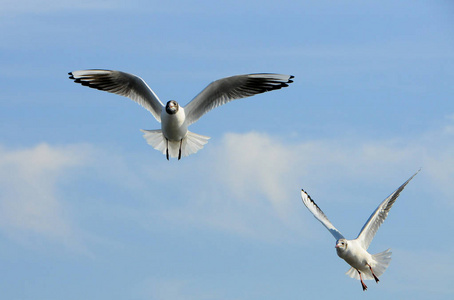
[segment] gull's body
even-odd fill
[[[203,115],[212,109],[233,100],[247,97],[262,93],[287,87],[292,81],[293,76],[267,73],[241,75],[233,76],[217,80],[210,84],[191,101],[183,107],[173,100],[167,102],[165,107],[152,89],[139,77],[125,72],[95,69],[70,72],[70,78],[76,82],[89,87],[113,93],[127,97],[137,102],[149,111],[161,125],[161,130],[143,130],[145,138],[149,144],[169,157],[176,157],[187,156],[194,153],[203,148],[209,138],[189,131],[188,126],[195,122]]]
[[[184,108],[180,107],[177,112],[173,114],[169,114],[165,109],[162,110],[161,115],[161,126],[163,134],[168,140],[175,141],[179,141],[183,139],[186,135],[188,130],[188,126],[186,122],[186,117],[185,113]]]
[[[304,204],[314,216],[317,219],[327,228],[336,239],[336,251],[338,256],[346,261],[351,267],[346,274],[351,277],[360,280],[362,285],[363,290],[368,289],[363,280],[374,280],[378,283],[378,277],[382,275],[388,266],[391,260],[391,253],[389,249],[377,254],[370,254],[367,250],[380,225],[384,222],[392,206],[398,197],[400,193],[410,181],[420,171],[418,171],[381,203],[369,218],[356,239],[350,240],[345,239],[343,235],[334,227],[323,212],[304,190],[301,191],[301,196]]]

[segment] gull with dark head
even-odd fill
[[[164,106],[152,89],[141,78],[131,74],[119,71],[94,69],[69,72],[69,78],[82,85],[127,97],[140,104],[150,112],[161,125],[161,130],[142,130],[144,137],[151,146],[165,154],[167,158],[187,156],[201,150],[210,137],[197,134],[188,130],[188,126],[195,122],[204,114],[217,107],[233,100],[247,97],[262,93],[287,87],[292,81],[293,76],[269,73],[262,73],[232,76],[214,81],[203,90],[184,107],[180,106],[177,101],[171,100]]]
[[[391,260],[391,253],[389,249],[377,254],[370,254],[367,250],[381,224],[384,222],[392,206],[401,192],[410,181],[419,171],[412,176],[395,191],[381,203],[369,218],[361,230],[357,238],[353,240],[347,240],[332,224],[323,212],[304,190],[301,191],[301,196],[304,204],[314,216],[317,219],[325,226],[336,239],[336,243],[335,247],[338,256],[346,261],[351,267],[345,274],[351,277],[360,280],[363,290],[367,290],[367,287],[363,280],[375,280],[378,284],[379,278],[386,270]]]

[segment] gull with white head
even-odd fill
[[[317,219],[325,226],[336,239],[336,251],[338,256],[346,261],[351,267],[345,274],[351,277],[360,280],[363,290],[367,290],[367,287],[363,280],[370,280],[374,279],[378,284],[379,278],[385,272],[391,260],[391,253],[389,249],[377,254],[370,254],[367,250],[381,224],[384,222],[392,206],[401,192],[419,171],[419,170],[412,176],[395,191],[381,203],[369,218],[361,230],[357,238],[353,240],[347,240],[332,224],[323,212],[304,190],[301,191],[301,196],[304,204],[314,216]]]
[[[187,127],[195,122],[204,114],[217,107],[233,100],[247,97],[262,93],[287,87],[292,81],[293,76],[269,73],[262,73],[232,76],[214,81],[203,90],[184,107],[180,106],[175,100],[171,100],[164,106],[152,89],[141,78],[131,74],[119,71],[94,69],[69,72],[70,79],[85,86],[113,93],[127,97],[138,103],[148,110],[161,125],[161,130],[142,130],[144,137],[151,146],[165,154],[169,161],[169,156],[179,158],[198,152],[207,142],[209,137],[190,132]]]

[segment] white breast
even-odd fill
[[[183,108],[179,107],[178,113],[172,115],[168,114],[163,108],[161,115],[161,128],[164,135],[168,140],[173,141],[180,141],[186,136],[187,132],[187,126],[185,120],[185,113]]]
[[[346,250],[341,252],[339,251],[337,252],[338,256],[342,258],[351,266],[362,271],[368,270],[365,264],[370,264],[371,259],[371,255],[355,240],[348,240],[348,246]]]

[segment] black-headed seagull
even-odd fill
[[[171,100],[164,106],[152,89],[138,76],[120,71],[94,69],[69,72],[70,79],[85,86],[113,93],[130,98],[148,110],[161,125],[161,130],[141,130],[149,145],[166,155],[167,159],[174,156],[179,158],[198,152],[208,141],[209,137],[201,135],[188,131],[188,126],[195,122],[203,115],[214,108],[233,100],[247,97],[262,93],[287,87],[292,81],[293,76],[289,75],[266,73],[239,75],[225,78],[212,82],[184,107],[180,106],[175,100]]]
[[[395,191],[381,203],[369,218],[361,230],[357,238],[353,240],[347,240],[332,224],[323,212],[304,190],[301,191],[301,196],[304,204],[314,216],[317,219],[325,226],[336,239],[336,243],[335,247],[338,256],[346,261],[352,267],[345,273],[352,278],[360,280],[363,290],[367,290],[367,287],[363,280],[370,280],[374,279],[378,284],[379,278],[385,272],[391,260],[391,255],[390,248],[384,251],[376,254],[370,254],[367,250],[377,231],[386,218],[392,206],[401,192],[410,181],[419,171],[412,176]]]

